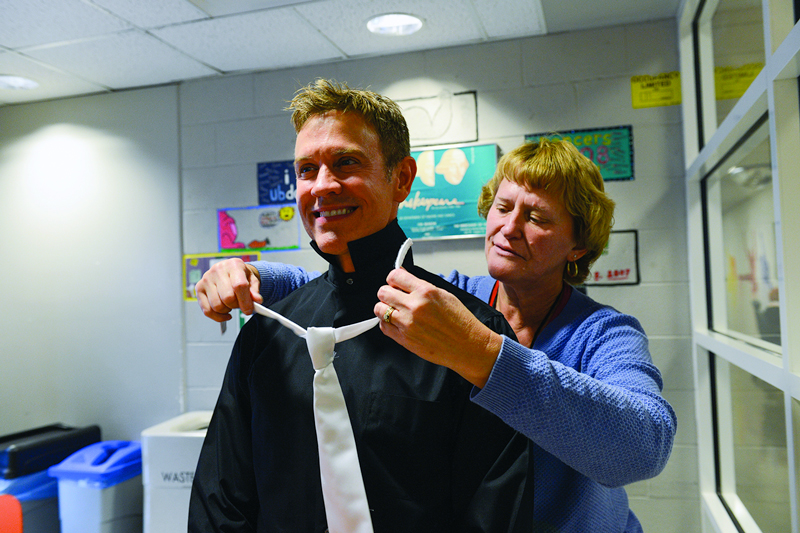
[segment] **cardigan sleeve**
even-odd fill
[[[661,395],[662,380],[659,372],[651,360],[645,335],[635,318],[608,309],[594,314],[577,327],[569,324],[532,350],[505,337],[498,359],[484,389],[473,389],[472,400],[492,412],[571,468],[605,486],[616,487],[655,476],[664,468],[671,452],[677,421],[673,409]]]
[[[264,299],[264,305],[268,306],[282,299],[311,280],[322,275],[317,271],[308,271],[301,267],[282,263],[263,261],[254,261],[249,263],[258,270],[261,281],[259,292]],[[470,278],[460,275],[454,269],[451,274],[446,278],[440,274],[444,279],[452,284],[470,292],[467,284]]]
[[[268,306],[282,299],[311,280],[322,275],[317,271],[307,271],[301,267],[282,263],[263,261],[255,261],[250,263],[259,271],[261,282],[259,291],[264,299],[264,305]]]

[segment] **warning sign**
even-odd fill
[[[765,65],[762,63],[752,63],[737,67],[715,67],[715,96],[717,100],[732,99],[737,99],[742,96]]]
[[[677,105],[681,103],[680,72],[663,73],[655,76],[644,75],[636,76],[631,77],[631,84],[632,106],[635,109],[654,107]]]

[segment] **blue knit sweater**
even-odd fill
[[[649,354],[647,337],[636,319],[597,302],[573,289],[566,305],[543,329],[531,349],[505,337],[499,356],[485,387],[473,389],[472,400],[498,416],[512,427],[529,437],[537,445],[535,460],[535,508],[536,532],[589,533],[630,533],[642,531],[641,525],[630,509],[623,485],[655,476],[665,467],[671,451],[677,422],[674,411],[661,395],[662,379]],[[256,262],[262,281],[261,292],[266,304],[276,301],[319,274],[297,267],[276,263]],[[454,270],[446,280],[485,301],[489,300],[495,280],[487,276],[467,277]]]

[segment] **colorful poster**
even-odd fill
[[[579,151],[592,161],[599,167],[603,179],[607,181],[634,179],[634,171],[632,125],[617,126],[615,127],[586,129],[525,135],[525,141],[536,142],[540,137],[564,139],[573,143]]]
[[[399,207],[398,222],[411,239],[429,239],[471,236],[483,236],[485,232],[485,221],[476,211],[482,185],[492,177],[497,163],[497,144],[486,144],[444,148],[434,148],[422,151],[415,151],[411,154],[417,161],[417,175],[409,196]]]
[[[639,275],[638,246],[638,230],[621,230],[611,232],[607,245],[602,255],[596,260],[591,269],[590,275],[585,282],[586,285],[637,285],[640,281]]]
[[[300,235],[300,222],[295,203],[240,208],[218,209],[218,242],[220,251],[268,251],[294,249],[299,249]]]
[[[218,262],[235,257],[237,257],[247,262],[256,261],[260,259],[260,253],[245,254],[231,253],[209,253],[207,254],[189,254],[183,256],[183,277],[184,281],[183,294],[184,300],[189,301],[196,301],[195,287],[202,277],[205,272]]]
[[[257,175],[259,206],[272,205],[288,203],[296,200],[296,191],[294,163],[291,159],[287,161],[271,162],[266,162],[258,163],[257,168]]]

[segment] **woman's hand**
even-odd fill
[[[231,319],[230,310],[238,308],[246,314],[252,314],[254,310],[253,302],[262,303],[263,299],[259,293],[260,279],[258,272],[253,266],[247,264],[239,258],[233,258],[216,263],[207,271],[196,285],[195,289],[199,305],[206,316],[218,322],[223,322]]]
[[[484,386],[499,354],[503,337],[481,323],[454,295],[420,279],[403,269],[394,269],[387,277],[387,285],[381,287],[378,292],[379,301],[374,308],[375,315],[382,319],[380,326],[383,333],[420,357],[434,363],[451,369],[478,387]],[[395,310],[388,313],[390,307]]]

